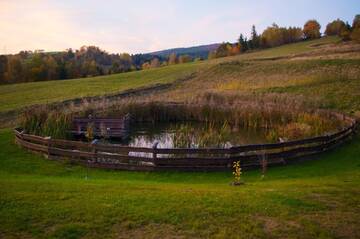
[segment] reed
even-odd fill
[[[71,127],[73,116],[71,113],[67,113],[60,111],[53,110],[45,106],[34,108],[28,109],[22,114],[21,114],[18,121],[20,126],[26,133],[43,136],[55,138],[64,139],[69,137],[69,131]]]
[[[199,129],[195,130],[194,127],[189,124],[183,124],[177,127],[173,136],[174,147],[179,148],[195,148],[212,147],[225,148],[230,139],[231,133],[231,129],[228,123],[224,121],[223,126],[219,127],[213,122],[207,122]]]
[[[341,127],[342,123],[338,119],[330,117],[328,111],[310,110],[306,110],[299,104],[290,105],[281,103],[281,100],[275,98],[268,101],[261,99],[249,102],[247,99],[236,96],[228,95],[222,95],[214,93],[206,93],[201,96],[197,96],[192,101],[180,102],[167,102],[147,101],[140,98],[115,101],[115,102],[104,101],[98,102],[85,102],[80,106],[76,107],[72,106],[64,110],[41,107],[25,112],[21,118],[20,125],[28,132],[47,136],[62,137],[67,137],[64,132],[69,129],[73,116],[79,116],[86,117],[89,115],[96,117],[122,117],[130,112],[133,121],[142,122],[167,122],[196,121],[205,123],[206,129],[201,137],[201,141],[197,142],[200,146],[219,145],[223,142],[229,128],[265,129],[269,141],[275,142],[280,138],[284,138],[289,140],[296,139],[329,133]],[[219,132],[214,130],[211,126],[213,124],[222,124],[223,131]],[[215,140],[212,135],[216,135],[222,139]],[[180,135],[180,141],[185,137]],[[186,131],[185,128],[178,131]]]

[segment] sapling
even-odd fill
[[[242,170],[240,165],[240,161],[238,161],[233,163],[233,167],[234,171],[233,170],[234,180],[233,185],[236,186],[243,184],[241,181]]]

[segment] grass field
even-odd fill
[[[245,60],[261,58],[276,57],[307,52],[317,49],[311,46],[337,42],[339,38],[330,37],[313,41],[309,41],[293,44],[283,46],[262,51],[226,58],[209,61],[171,66],[143,71],[134,72],[98,77],[69,80],[26,83],[0,86],[0,112],[20,109],[25,106],[50,103],[88,96],[96,96],[110,94],[127,90],[159,83],[169,83],[182,78],[196,71],[200,70],[206,66],[216,65],[220,62],[224,62],[236,60]]]
[[[169,83],[187,76],[196,71],[200,64],[189,63],[161,68],[133,72],[99,77],[88,78],[69,80],[64,80],[16,84],[0,86],[0,112],[5,111],[19,109],[25,106],[58,102],[74,98],[79,98],[89,96],[94,96],[110,94],[136,88],[162,83]]]
[[[305,53],[310,51],[316,49],[317,46],[339,42],[339,38],[335,37],[326,37],[321,39],[312,41],[306,41],[293,44],[289,44],[284,46],[277,47],[248,54],[237,56],[237,58],[244,59],[268,58],[274,58],[287,56],[292,55]]]
[[[243,173],[244,186],[236,187],[228,185],[232,180],[232,172],[214,173],[147,173],[112,171],[89,169],[66,162],[50,161],[20,149],[13,143],[14,138],[10,129],[0,129],[0,238],[300,238],[359,238],[360,232],[360,135],[355,136],[353,141],[333,151],[320,155],[313,160],[284,167],[271,168],[263,181],[258,170]],[[20,109],[25,106],[82,97],[108,94],[159,83],[169,83],[195,72],[196,76],[188,81],[177,84],[175,88],[146,97],[153,100],[183,101],[208,92],[226,96],[236,96],[247,102],[257,100],[272,101],[278,104],[288,104],[295,107],[299,101],[310,107],[318,107],[351,113],[360,112],[360,58],[347,58],[343,56],[338,58],[294,59],[265,59],[307,53],[325,44],[338,42],[338,38],[325,38],[319,40],[299,43],[247,54],[204,62],[179,65],[144,71],[92,78],[0,86],[0,112]]]
[[[325,154],[318,160],[285,167],[271,168],[263,182],[258,171],[246,172],[243,178],[246,184],[240,187],[228,186],[232,179],[230,173],[153,173],[113,172],[101,170],[91,170],[65,163],[47,161],[42,158],[20,150],[13,143],[13,136],[9,130],[1,130],[0,135],[0,225],[0,238],[105,238],[176,238],[189,237],[202,238],[207,237],[220,238],[357,238],[360,232],[360,187],[359,136],[352,142],[333,152]]]
[[[172,91],[151,97],[156,100],[166,100],[168,99],[181,101],[190,99],[207,92],[217,93],[224,96],[229,95],[244,98],[248,101],[265,100],[269,101],[278,98],[292,102],[296,101],[298,103],[302,102],[309,107],[322,108],[338,110],[349,113],[360,111],[360,59],[311,59],[309,60],[284,60],[260,62],[244,61],[236,61],[226,62],[212,66],[201,72],[192,80],[180,84],[177,88]]]

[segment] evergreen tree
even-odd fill
[[[246,38],[245,38],[243,34],[240,34],[240,36],[238,40],[240,46],[241,52],[246,52],[248,49],[248,42]]]
[[[255,25],[252,26],[251,37],[251,41],[252,49],[256,49],[260,47],[260,38],[258,34],[257,33]]]

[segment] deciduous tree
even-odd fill
[[[178,63],[177,62],[177,58],[176,53],[171,53],[169,56],[168,64],[171,65]]]
[[[346,26],[345,22],[339,19],[337,19],[327,25],[326,28],[325,33],[327,36],[340,35],[341,32]]]
[[[179,62],[180,64],[185,63],[191,62],[192,60],[191,56],[187,55],[182,55],[180,56],[179,57]]]
[[[360,14],[356,15],[353,21],[352,27],[353,29],[358,28],[360,28]]]
[[[161,64],[158,58],[155,58],[151,60],[150,66],[151,68],[155,68],[160,67]]]
[[[321,37],[320,28],[321,30],[321,25],[315,20],[310,20],[306,22],[303,29],[304,35],[306,39],[317,39]]]

